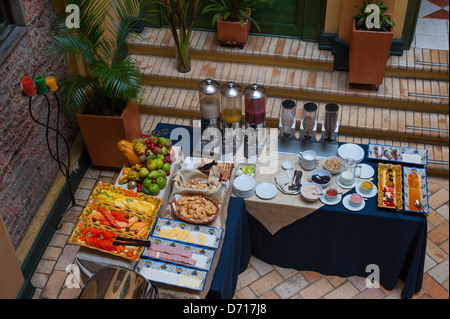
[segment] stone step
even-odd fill
[[[340,133],[345,135],[352,136],[379,138],[388,138],[404,141],[442,145],[447,145],[449,141],[449,115],[423,111],[423,112],[382,108],[347,104],[340,104],[339,119]],[[186,118],[200,118],[199,99],[197,89],[152,86],[147,85],[140,106],[141,112],[145,113]],[[270,127],[278,127],[278,122],[281,115],[281,103],[285,99],[268,95],[266,106],[266,124]],[[324,113],[326,102],[313,101],[318,105],[318,120],[319,132],[325,115]],[[297,109],[296,119],[300,119],[303,105],[312,100],[304,100],[296,99]]]
[[[420,112],[425,110],[432,113],[448,114],[449,92],[449,82],[423,79],[413,79],[385,77],[384,81],[379,87],[378,91],[353,87],[348,84],[348,72],[342,71],[322,71],[247,64],[231,62],[220,62],[192,59],[191,63],[192,69],[189,73],[179,73],[176,68],[176,62],[174,58],[148,55],[133,54],[129,57],[138,64],[145,77],[147,84],[152,85],[196,89],[199,82],[209,77],[214,79],[221,83],[232,81],[244,87],[252,83],[258,83],[265,87],[269,96],[277,97],[355,105],[404,110],[408,110]]]
[[[319,43],[299,39],[251,34],[248,43],[241,49],[234,47],[221,47],[217,40],[217,32],[194,30],[191,38],[190,49],[191,57],[195,59],[207,59],[211,61],[226,62],[232,61],[237,63],[254,64],[282,67],[299,68],[324,71],[333,71],[334,56],[330,50],[319,50]],[[441,50],[413,48],[405,51],[402,56],[391,56],[387,62],[386,71],[386,76],[391,77],[416,78],[448,81],[449,73],[449,51]],[[168,28],[158,28],[148,27],[138,36],[130,35],[127,40],[132,53],[138,54],[175,57],[175,48],[173,38]]]
[[[449,159],[449,149],[448,145],[433,145],[429,144],[404,141],[398,141],[391,139],[384,139],[373,137],[370,138],[366,137],[361,137],[341,135],[339,137],[340,142],[347,143],[354,143],[367,145],[369,143],[388,145],[394,145],[404,147],[427,149],[428,151],[429,163],[427,166],[427,174],[432,176],[449,177],[449,167],[448,163]],[[141,112],[140,114],[141,120],[141,128],[143,133],[147,134],[153,131],[158,123],[166,123],[190,126],[192,120],[188,118],[168,116],[158,115]]]

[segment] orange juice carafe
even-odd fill
[[[421,209],[416,207],[415,205],[415,201],[418,200],[421,202],[421,198],[420,183],[419,176],[415,173],[410,173],[407,178],[409,193],[409,202],[408,200],[409,209],[412,210],[420,211]]]
[[[232,136],[238,142],[242,141],[242,119],[243,115],[242,108],[242,87],[237,84],[232,82],[228,82],[222,86],[220,90],[221,94],[221,108],[222,124],[223,136],[225,139]]]

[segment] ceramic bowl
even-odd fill
[[[337,190],[334,188],[330,188],[325,191],[325,198],[329,201],[334,201],[338,196],[338,190]]]
[[[300,189],[301,194],[304,199],[311,202],[317,201],[322,195],[323,193],[323,188],[318,184],[313,182],[303,183]]]
[[[363,200],[364,200],[362,196],[358,194],[352,194],[350,197],[350,201],[349,201],[352,206],[356,207],[360,206]]]
[[[339,174],[340,172],[340,168],[338,167],[330,168],[326,166],[327,162],[327,160],[336,159],[340,162],[343,159],[340,157],[336,156],[333,156],[326,158],[323,163],[323,166],[325,170],[329,171],[332,175]]]
[[[315,183],[321,185],[319,186],[325,187],[330,184],[332,177],[331,173],[328,171],[324,169],[314,169],[310,174],[310,180]],[[328,178],[328,181],[322,181],[320,180],[324,178]]]

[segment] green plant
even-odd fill
[[[210,0],[211,3],[206,6],[203,10],[202,14],[209,12],[216,12],[213,17],[212,24],[213,28],[219,17],[226,21],[236,22],[239,21],[243,27],[246,20],[249,19],[260,32],[260,28],[256,21],[250,16],[251,12],[247,9],[253,9],[254,5],[266,3],[267,4],[272,4],[273,0]]]
[[[382,31],[387,32],[391,31],[391,27],[395,26],[395,24],[388,15],[385,14],[388,6],[384,5],[381,0],[377,0],[373,3],[372,0],[365,0],[362,5],[356,5],[355,7],[360,9],[360,12],[355,15],[354,18],[356,21],[356,30],[377,31]],[[379,18],[380,24],[379,28],[367,28],[366,21],[372,13],[371,9],[366,12],[367,5],[374,4],[379,7]]]
[[[75,75],[70,75],[61,81],[61,90],[59,94],[61,102],[61,109],[64,114],[71,116],[78,112],[87,114],[108,115],[120,115],[130,100],[137,99],[142,92],[143,78],[137,65],[125,54],[127,46],[125,39],[128,33],[128,28],[141,18],[138,18],[141,8],[147,8],[152,0],[66,0],[67,5],[74,4],[79,7],[79,28],[67,28],[65,15],[58,16],[43,49],[43,53],[48,55],[53,59],[59,58],[69,63],[74,57],[85,64],[85,74]]]
[[[190,59],[188,53],[192,28],[200,6],[200,0],[178,0],[174,1],[168,0],[162,0],[164,18],[169,25],[175,44],[177,50],[177,54],[179,54],[177,67],[180,72],[188,72],[190,69]],[[187,15],[191,2],[192,4],[192,10],[190,20],[189,22],[187,18],[188,14]]]

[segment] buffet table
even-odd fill
[[[368,265],[374,265],[378,266],[380,277],[379,282],[388,289],[393,289],[399,278],[405,282],[402,294],[402,298],[411,298],[414,292],[418,292],[422,284],[427,234],[427,221],[424,214],[378,208],[376,196],[366,200],[365,207],[360,211],[348,211],[341,202],[335,206],[323,205],[311,214],[310,207],[297,206],[296,220],[274,232],[260,221],[257,214],[249,214],[250,231],[252,240],[252,255],[268,263],[288,268],[317,271],[323,274],[346,277],[356,275],[366,277],[373,271]],[[362,163],[372,166],[376,173],[378,162],[364,159]],[[355,189],[347,190],[347,194],[355,193]],[[377,177],[375,173],[373,183],[377,185]],[[364,149],[367,153],[367,146],[360,145]],[[255,201],[250,198],[250,202]]]
[[[277,197],[268,200],[260,199],[255,195],[245,199],[247,208],[251,239],[252,255],[268,263],[288,268],[317,271],[323,274],[347,277],[354,275],[366,277],[373,271],[372,266],[376,265],[379,270],[379,282],[388,289],[393,289],[400,278],[405,283],[402,293],[402,298],[411,298],[413,294],[421,289],[424,265],[427,234],[427,221],[424,214],[378,208],[376,197],[368,198],[362,211],[348,211],[342,203],[332,206],[320,203],[306,204],[300,199],[300,195],[287,195],[280,199],[281,194],[278,190]],[[163,131],[169,136],[172,129],[178,126],[160,123],[156,128],[157,133]],[[377,172],[378,162],[365,157],[362,163],[368,164]],[[354,189],[341,189],[345,195],[355,193]],[[372,182],[377,186],[377,176],[375,172]],[[264,178],[274,181],[274,176],[265,176]],[[364,150],[367,156],[367,146],[360,145]],[[280,155],[280,165],[285,155]]]

